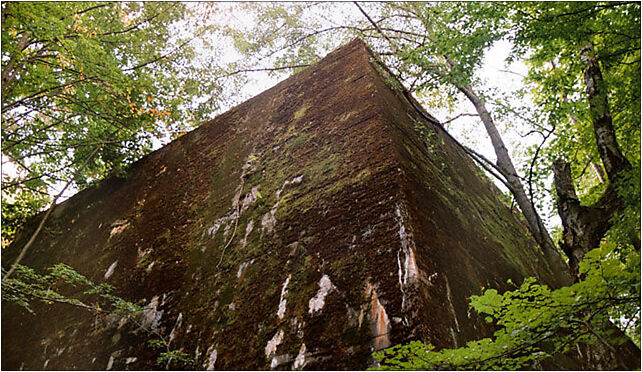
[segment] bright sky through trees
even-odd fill
[[[482,67],[476,74],[485,84],[484,89],[499,91],[506,97],[513,97],[513,104],[526,106],[530,104],[531,100],[517,100],[514,92],[521,87],[523,78],[527,73],[527,66],[519,59],[507,66],[506,60],[513,46],[506,40],[501,40],[492,46],[486,54]],[[260,71],[246,72],[248,80],[241,88],[221,103],[219,114],[277,84],[292,74],[290,70],[274,72]],[[451,134],[464,143],[488,158],[494,158],[494,152],[489,140],[480,122],[477,117],[464,115],[445,125]],[[256,26],[256,18],[253,13],[248,12],[232,3],[217,3],[215,12],[209,13],[208,21],[243,30],[250,30]],[[334,10],[329,14],[324,9],[312,7],[307,15],[321,22],[321,28],[329,28],[340,24],[347,19],[360,19],[364,17],[353,3],[334,3],[329,7]],[[520,128],[519,123],[515,123],[516,127],[504,132],[505,138],[510,147],[511,155],[521,163],[529,160],[523,149],[538,143],[539,139],[534,136],[520,137],[519,132],[526,132],[527,128]],[[223,64],[242,62],[245,57],[239,54],[231,37],[220,37],[209,42],[220,48],[216,63]],[[461,101],[453,108],[427,104],[428,111],[442,121],[447,121],[462,113],[467,114],[476,112],[468,101]],[[210,49],[204,48],[200,40],[195,40],[197,55],[195,60],[212,58]],[[545,218],[551,227],[559,225],[559,219],[554,212]],[[253,68],[272,68],[272,59],[266,58]],[[317,55],[322,57],[332,49],[317,49]],[[185,33],[190,33],[182,22],[175,27]],[[196,13],[203,12],[198,3],[191,3]],[[506,193],[506,189],[502,183],[494,180],[497,186]],[[552,200],[544,200],[548,209],[552,211]],[[167,142],[156,140],[155,149]],[[425,97],[418,96],[420,102]],[[552,177],[547,182],[552,183]]]
[[[194,12],[188,18],[179,20],[170,26],[170,34],[174,40],[169,44],[176,44],[177,40],[188,38],[196,33],[198,28],[207,23],[242,30],[250,30],[256,26],[256,16],[233,3],[188,3],[187,7]],[[483,66],[476,74],[485,84],[485,89],[501,91],[507,97],[514,96],[510,93],[521,86],[521,76],[526,75],[526,66],[519,61],[506,66],[505,60],[511,48],[509,42],[501,41],[494,45],[486,55]],[[190,45],[195,49],[191,63],[202,68],[205,60],[220,66],[242,62],[244,58],[235,47],[233,38],[219,33],[207,33],[190,41]],[[214,92],[220,108],[215,112],[219,114],[275,85],[289,76],[292,72],[288,69],[274,72],[262,71],[245,72],[248,80],[237,89],[225,90],[225,82],[221,94]],[[470,116],[463,116],[447,124],[448,130],[458,139],[479,152],[488,158],[494,158],[493,149],[478,119]],[[322,22],[322,27],[333,27],[348,19],[362,19],[362,15],[352,3],[333,3],[330,7],[334,10],[329,14],[320,8],[311,8],[306,15]],[[519,161],[528,161],[524,157],[523,148],[536,143],[537,137],[519,137],[520,127],[515,130],[505,131],[506,139],[511,146],[511,154]],[[428,111],[442,121],[446,121],[462,113],[474,113],[474,109],[467,101],[462,101],[455,108],[450,108],[428,105]],[[153,149],[159,148],[171,141],[172,134],[168,132],[160,138],[152,138]],[[3,156],[3,172],[14,177],[18,169]],[[256,65],[255,69],[268,68],[272,67],[272,58],[265,58]],[[63,194],[62,201],[77,192],[77,188],[72,187]],[[57,181],[53,186],[54,194],[65,186],[63,181]],[[213,97],[206,95],[194,99],[199,102],[203,102]],[[332,48],[317,51],[317,55],[321,57],[328,53]],[[560,224],[555,214],[552,214],[552,225]],[[501,182],[496,182],[497,186],[506,191]],[[528,99],[516,104],[528,105]],[[425,97],[418,96],[420,101]]]

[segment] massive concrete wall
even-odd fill
[[[483,286],[506,288],[507,278],[519,283],[524,276],[536,276],[549,283],[555,282],[523,224],[499,199],[499,193],[443,131],[420,115],[380,67],[362,42],[354,41],[271,89],[221,115],[137,162],[125,177],[106,180],[57,206],[45,231],[23,262],[36,268],[63,261],[95,281],[113,283],[119,295],[147,307],[145,325],[170,338],[172,347],[190,354],[197,362],[184,368],[207,369],[361,369],[369,366],[371,351],[415,337],[442,347],[456,346],[490,331],[487,325],[468,312],[468,298]],[[134,324],[111,317],[100,317],[63,305],[38,306],[33,316],[10,304],[2,304],[2,369],[154,369],[157,352],[146,345],[149,334]],[[2,257],[6,266],[28,238],[32,225]]]

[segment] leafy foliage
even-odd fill
[[[427,370],[434,369],[465,369],[472,370],[538,368],[542,362],[557,354],[573,349],[577,343],[595,344],[610,348],[629,339],[613,330],[611,319],[626,319],[626,332],[640,345],[640,253],[631,249],[618,253],[614,245],[606,244],[588,253],[579,268],[585,279],[568,287],[553,290],[536,282],[535,278],[527,278],[517,289],[500,294],[494,289],[488,289],[480,296],[471,297],[470,306],[482,316],[499,327],[492,337],[470,342],[465,347],[435,351],[433,346],[414,341],[406,345],[398,345],[374,354],[384,370],[393,369]]]
[[[155,349],[163,350],[158,357],[156,362],[158,366],[166,365],[170,365],[173,361],[181,365],[186,366],[194,364],[195,360],[188,354],[182,351],[169,349],[169,343],[162,339],[153,339],[148,341],[149,346]]]
[[[220,28],[243,58],[222,72],[210,64],[192,64],[188,37],[177,37],[169,26],[191,10],[186,5],[170,3],[3,3],[2,50],[2,78],[3,152],[24,169],[19,179],[4,180],[3,194],[12,196],[12,204],[3,203],[3,245],[23,220],[47,202],[47,187],[70,177],[96,145],[102,149],[76,181],[79,187],[121,170],[150,149],[152,141],[168,131],[181,131],[190,119],[198,120],[204,112],[216,106],[211,93],[201,106],[189,104],[187,98],[221,90],[207,74],[237,77],[259,65],[276,73],[303,67],[354,36],[364,38],[410,91],[434,107],[455,109],[462,97],[456,85],[472,84],[485,100],[500,128],[525,136],[538,135],[542,140],[518,145],[514,152],[523,157],[521,172],[531,187],[530,200],[539,209],[552,209],[550,183],[552,162],[560,157],[569,161],[581,202],[592,205],[608,187],[596,146],[582,74],[584,64],[579,53],[589,42],[594,46],[601,68],[618,142],[633,168],[616,187],[627,207],[615,217],[601,248],[591,251],[580,265],[583,280],[568,287],[553,290],[530,279],[514,290],[501,294],[492,289],[471,299],[471,307],[501,328],[492,337],[472,342],[460,349],[435,351],[432,346],[414,342],[377,354],[383,368],[420,369],[454,369],[533,368],[557,352],[563,352],[577,342],[617,344],[624,338],[609,333],[612,320],[639,344],[640,292],[639,253],[630,248],[631,241],[639,247],[640,223],[640,3],[621,2],[525,3],[379,3],[363,4],[380,29],[374,27],[350,4],[240,4],[233,6],[254,20],[252,27],[231,25]],[[479,71],[491,45],[506,41],[513,49],[510,60],[527,62],[528,73],[518,94],[485,87]],[[34,281],[23,290],[32,289],[51,302],[66,301],[64,296],[42,291],[49,290],[28,268],[21,267],[21,277]],[[188,363],[179,352],[169,355],[168,344],[158,339],[153,346],[166,349],[164,363],[179,360]],[[29,298],[7,292],[16,301],[28,305]],[[99,290],[93,296],[109,301]],[[340,18],[328,19],[327,14],[341,14]],[[208,14],[217,10],[205,7]]]
[[[632,251],[631,243],[639,250],[640,222],[640,112],[640,19],[639,3],[510,3],[501,4],[497,12],[490,12],[477,21],[507,30],[496,34],[509,37],[514,46],[512,58],[523,58],[530,68],[520,97],[533,99],[534,108],[531,112],[499,103],[506,117],[522,120],[531,133],[540,134],[544,140],[539,144],[525,148],[525,153],[533,160],[523,165],[523,172],[528,175],[529,184],[537,186],[531,201],[538,204],[550,194],[543,181],[551,176],[551,162],[562,157],[571,162],[573,176],[583,204],[592,204],[602,196],[608,186],[596,147],[592,113],[589,108],[583,77],[585,62],[579,58],[584,47],[590,44],[596,51],[606,86],[600,88],[609,93],[609,103],[618,142],[633,167],[617,184],[619,196],[626,201],[624,211],[613,218],[614,226],[606,236],[601,249],[591,252],[580,265],[582,282],[552,291],[528,279],[519,289],[500,295],[491,288],[482,297],[472,297],[471,306],[502,327],[493,337],[469,343],[465,348],[429,353],[432,347],[416,342],[377,355],[387,367],[430,369],[434,368],[495,369],[536,368],[538,363],[580,342],[601,344],[607,351],[627,338],[610,333],[617,331],[610,324],[611,319],[639,345],[640,290],[639,269],[639,251]],[[427,60],[419,57],[413,64]]]
[[[599,3],[575,2],[562,4],[514,3],[509,5],[511,16],[507,18],[507,27],[514,29],[514,58],[523,57],[530,67],[524,90],[529,90],[543,118],[533,130],[541,130],[542,125],[552,128],[555,134],[550,144],[542,149],[538,171],[534,175],[537,182],[550,176],[550,165],[556,158],[565,158],[571,163],[573,176],[580,197],[585,204],[590,204],[599,198],[605,187],[604,172],[598,155],[582,74],[585,64],[580,55],[583,48],[590,43],[594,46],[600,63],[605,85],[602,89],[609,92],[609,105],[620,147],[635,169],[640,167],[640,5],[636,3]],[[628,191],[639,194],[639,186]],[[625,213],[633,218],[637,215]]]
[[[7,247],[13,241],[18,230],[24,223],[38,211],[38,209],[48,201],[48,196],[38,193],[34,193],[22,189],[17,191],[17,196],[12,204],[5,200],[2,201],[2,248]]]
[[[21,209],[45,206],[51,186],[71,179],[79,189],[110,174],[122,174],[127,166],[151,150],[154,141],[177,136],[217,108],[215,100],[206,100],[195,105],[191,101],[197,96],[217,94],[214,79],[207,79],[215,72],[210,65],[193,65],[192,39],[207,30],[209,26],[191,27],[193,34],[176,31],[177,24],[189,11],[184,3],[86,2],[2,2],[2,152],[19,170],[17,175],[3,177],[3,197]],[[101,149],[79,173],[80,166],[96,148]],[[11,219],[3,214],[3,225]]]
[[[32,268],[22,265],[16,265],[15,277],[3,280],[2,287],[2,298],[24,307],[29,311],[34,313],[29,303],[35,299],[50,304],[55,302],[73,305],[98,313],[109,311],[121,311],[125,309],[131,309],[133,313],[140,311],[139,307],[134,304],[126,302],[112,294],[114,288],[106,283],[96,284],[67,265],[59,263],[50,267],[47,274],[39,274]],[[79,292],[84,298],[83,300],[63,294],[63,290],[75,292]]]
[[[173,364],[186,366],[194,362],[190,355],[179,350],[172,349],[169,342],[157,331],[142,327],[137,320],[143,314],[144,308],[113,294],[115,288],[107,283],[96,284],[66,264],[59,263],[50,267],[45,274],[41,274],[29,267],[22,265],[17,265],[13,277],[2,280],[2,300],[14,303],[25,308],[29,312],[33,314],[32,302],[37,301],[49,305],[56,303],[69,305],[89,311],[97,315],[114,315],[137,324],[141,328],[146,329],[151,338],[148,342],[149,346],[160,351],[157,361],[157,365],[169,368]]]

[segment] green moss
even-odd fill
[[[362,170],[357,176],[353,178],[353,181],[356,183],[361,183],[367,179],[372,175],[372,173],[369,168],[365,168],[367,169]]]
[[[404,88],[397,78],[396,78],[389,73],[387,69],[383,68],[379,61],[371,57],[370,63],[375,69],[381,77],[383,81],[386,85],[397,97],[401,97]],[[372,83],[368,83],[368,89],[373,89],[369,87],[371,87]]]
[[[344,122],[346,121],[357,114],[358,114],[358,111],[350,111],[352,112],[345,113],[341,115],[338,119],[339,122]]]
[[[233,301],[235,292],[235,288],[231,285],[224,287],[218,299],[219,301],[219,307],[223,307],[230,304]]]
[[[262,188],[261,185],[263,178],[261,172],[254,172],[249,175],[249,176],[245,181],[243,185],[243,188],[240,200],[242,201],[246,194],[248,194],[255,186],[259,186],[259,190]],[[262,193],[260,196],[259,194],[259,199],[262,198]]]
[[[338,163],[341,159],[341,155],[333,153],[323,160],[309,165],[304,169],[303,173],[306,180],[312,180],[312,182],[319,182],[323,180],[325,175],[330,172],[334,172],[337,168]]]
[[[136,267],[139,269],[143,269],[147,267],[153,260],[152,255],[153,254],[149,253],[139,259],[136,263]]]
[[[288,295],[288,311],[291,311],[291,314],[304,314],[308,312],[309,301],[315,294],[318,289],[318,273],[315,268],[302,265],[304,266],[299,266],[300,270],[294,272],[292,279],[290,282],[290,289]]]
[[[445,159],[450,159],[448,164],[452,164],[453,156],[445,144],[442,135],[428,128],[416,126],[415,130],[419,132],[427,149],[423,150],[407,140],[403,142],[403,148],[411,159],[416,159],[411,166],[420,168],[421,181],[443,205],[443,209],[450,211],[464,230],[477,232],[477,236],[485,236],[493,241],[496,251],[505,260],[524,274],[528,272],[524,264],[528,260],[534,259],[522,250],[514,248],[530,244],[516,231],[507,231],[501,219],[510,218],[510,214],[497,213],[496,210],[498,201],[483,195],[462,191],[469,189],[464,186],[464,179],[459,172],[454,172],[446,163]],[[427,161],[419,161],[428,157]],[[472,170],[479,172],[478,168]],[[485,218],[489,214],[493,215]]]
[[[312,106],[305,104],[297,110],[294,114],[294,119],[297,120],[301,119],[305,114],[307,110]]]
[[[290,143],[290,147],[293,148],[295,148],[302,145],[303,144],[307,143],[310,139],[310,137],[309,136],[305,134],[302,134],[298,136]]]
[[[53,239],[63,234],[63,230],[58,220],[54,222],[50,221],[49,223],[44,226],[43,225],[42,232],[43,240],[45,239],[50,240],[48,239]]]

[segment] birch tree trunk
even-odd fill
[[[569,258],[569,265],[574,276],[578,279],[578,264],[587,252],[599,246],[600,241],[612,224],[610,219],[624,208],[624,203],[617,194],[617,185],[623,172],[631,169],[631,165],[621,152],[617,140],[599,63],[596,57],[593,45],[589,43],[581,51],[586,66],[583,74],[588,98],[590,114],[599,155],[603,163],[608,179],[607,188],[598,201],[588,206],[581,205],[575,191],[569,164],[560,158],[554,164],[554,179],[558,200],[558,210],[564,229],[561,247]]]

